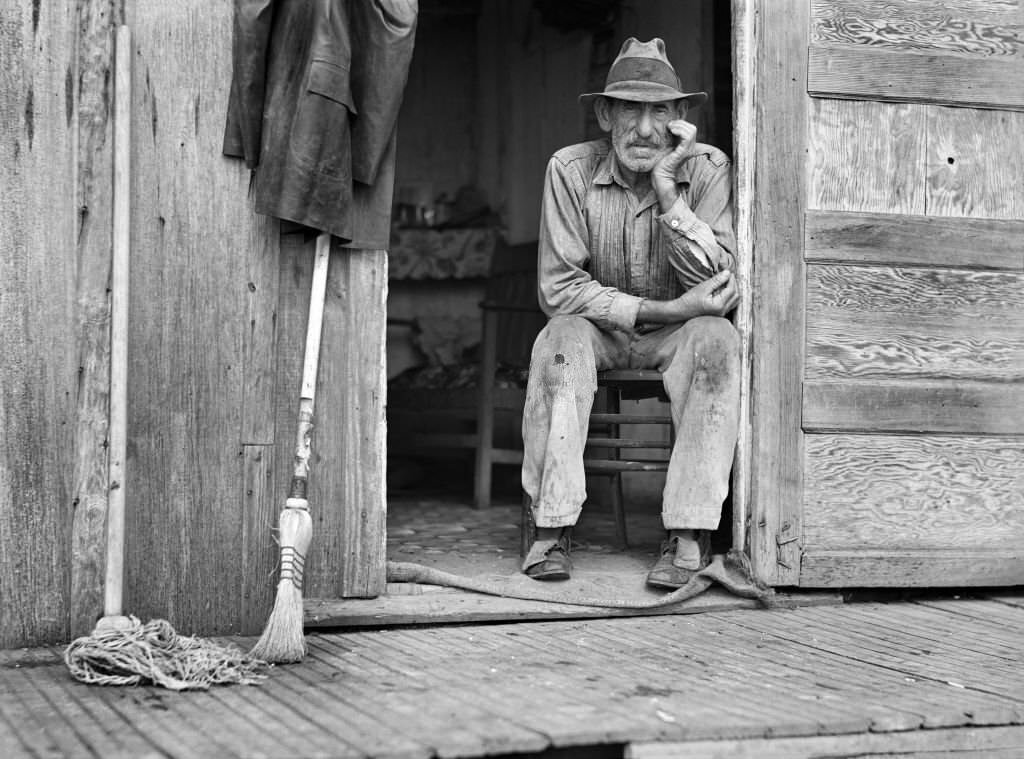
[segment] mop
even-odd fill
[[[107,525],[104,594],[104,613],[91,635],[75,639],[64,651],[65,664],[74,678],[87,683],[110,685],[155,684],[172,690],[205,689],[214,684],[233,683],[253,684],[264,678],[261,671],[267,664],[243,652],[239,647],[211,640],[178,635],[166,620],[153,620],[144,624],[134,616],[126,616],[122,610],[126,488],[124,475],[127,450],[127,371],[129,255],[130,251],[130,139],[131,37],[129,28],[121,25],[116,32],[115,62],[113,236],[111,315],[111,355]]]

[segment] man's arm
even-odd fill
[[[666,324],[681,322],[703,315],[724,316],[738,304],[739,296],[734,277],[729,270],[724,270],[701,282],[673,300],[664,301],[644,300],[640,305],[637,320],[643,322]]]
[[[694,155],[696,128],[688,122],[679,119],[667,125],[679,141],[676,148],[658,163],[652,172],[652,182],[662,214],[659,218],[669,244],[669,258],[683,286],[690,288],[718,272],[735,268],[731,166],[720,150],[710,155]],[[686,160],[702,162],[694,170],[691,185],[691,206],[679,191],[676,181],[678,168]]]
[[[559,314],[579,315],[589,319],[604,329],[628,330],[634,326],[641,299],[597,282],[583,269],[590,257],[587,242],[589,237],[584,219],[583,198],[586,186],[571,165],[565,163],[555,156],[549,162],[545,179],[540,230],[538,261],[538,290],[540,306],[548,316]]]

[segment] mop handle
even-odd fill
[[[299,419],[294,468],[288,499],[292,507],[305,508],[311,446],[316,383],[319,359],[327,276],[332,235],[324,233],[317,236],[312,281],[300,398]]]
[[[122,615],[125,530],[125,464],[127,449],[127,361],[129,290],[130,226],[131,74],[131,31],[126,25],[116,29],[115,48],[113,135],[113,216],[109,425],[106,569],[104,588],[104,613],[107,618]]]

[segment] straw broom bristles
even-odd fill
[[[288,498],[279,520],[279,534],[281,561],[280,574],[274,606],[261,637],[251,651],[251,655],[264,661],[276,663],[289,663],[301,661],[307,652],[303,630],[303,602],[302,587],[305,558],[312,539],[312,523],[307,500],[303,498]]]

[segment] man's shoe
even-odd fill
[[[523,564],[523,572],[528,576],[536,580],[546,581],[565,580],[570,579],[572,566],[570,557],[571,535],[571,528],[565,527],[561,532],[557,540],[534,540]]]
[[[681,567],[676,565],[675,561],[678,538],[674,537],[666,540],[662,543],[660,556],[657,562],[647,575],[646,581],[649,586],[674,590],[682,587],[687,584],[692,577],[698,573],[699,569]],[[701,566],[706,565],[704,546],[704,541],[698,539],[701,549]]]

